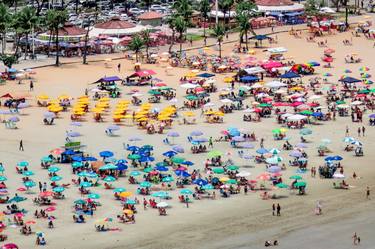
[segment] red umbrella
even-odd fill
[[[28,220],[30,221],[26,221],[25,224],[27,225],[31,225],[36,224],[36,221],[32,220]]]
[[[26,188],[22,187],[21,187],[16,190],[22,192],[23,192],[27,190]]]
[[[56,210],[56,208],[52,206],[47,208],[44,210],[47,212],[52,212]]]
[[[260,174],[257,178],[257,179],[265,181],[270,179],[271,177],[269,173],[264,173]]]
[[[328,48],[324,50],[324,53],[327,54],[331,54],[335,52],[335,50],[331,48]]]
[[[160,87],[167,86],[167,84],[162,82],[159,82],[155,84],[155,86]]]
[[[50,151],[52,154],[59,155],[63,153],[65,151],[63,149],[57,148],[55,149],[54,149]]]
[[[275,107],[280,106],[289,106],[289,104],[287,103],[280,102],[277,102],[273,103],[273,106],[277,106]]]
[[[41,192],[39,195],[42,197],[48,197],[53,195],[54,193],[50,191],[44,191],[46,192]]]
[[[20,218],[24,217],[24,214],[22,213],[17,213],[13,215],[16,216],[14,217]]]
[[[18,249],[18,246],[15,244],[13,243],[9,243],[4,245],[0,248],[5,249]]]

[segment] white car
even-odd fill
[[[129,10],[129,14],[130,13],[133,15],[139,15],[143,13],[144,13],[144,11],[137,8],[130,8]]]

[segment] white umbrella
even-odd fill
[[[345,175],[340,173],[334,173],[333,178],[340,179],[346,178],[345,177]]]
[[[251,173],[246,171],[242,171],[238,173],[235,175],[238,177],[247,177],[251,175]]]
[[[165,202],[159,202],[156,206],[159,208],[164,208],[169,206],[169,204]]]
[[[229,99],[222,99],[221,102],[224,103],[233,103],[233,101]]]
[[[182,88],[191,89],[196,87],[199,86],[194,84],[188,83],[187,83],[180,85]]]
[[[291,121],[299,121],[307,118],[306,116],[298,114],[294,114],[296,115],[289,116],[287,119]]]

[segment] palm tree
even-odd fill
[[[51,29],[52,30],[55,37],[54,42],[55,40],[56,52],[56,59],[55,66],[59,66],[60,62],[59,61],[60,52],[59,45],[59,29],[62,28],[65,23],[68,19],[67,11],[63,10],[55,10],[51,9],[53,10],[48,10],[47,15],[46,15],[48,20],[47,21],[48,25]]]
[[[215,26],[213,30],[213,34],[217,39],[219,46],[219,56],[221,59],[221,43],[223,40],[223,38],[226,32],[225,33],[225,29],[223,25],[219,24]]]
[[[151,30],[146,29],[146,30],[141,33],[141,34],[143,41],[144,44],[146,49],[146,55],[148,61],[149,59],[149,47],[151,42],[150,31]]]
[[[208,13],[209,13],[211,9],[209,0],[201,0],[199,4],[199,10],[204,21],[204,25],[203,29],[204,35],[204,43],[206,46],[206,24],[208,17]]]
[[[252,16],[254,16],[256,12],[254,11],[255,9],[256,11],[257,7],[253,2],[249,2],[245,1],[247,2],[240,2],[236,7],[236,17],[240,31],[240,46],[243,41],[243,36],[245,36],[246,42],[246,48],[248,48],[248,32],[250,31],[255,35],[256,35],[252,28],[250,23],[249,20]]]
[[[28,45],[29,39],[29,34],[34,31],[34,29],[38,27],[39,21],[39,19],[34,8],[30,7],[24,7],[18,16],[18,22],[23,31],[23,33],[25,36],[25,43],[26,41],[25,50],[25,59],[27,59],[29,43]]]
[[[172,31],[172,39],[168,50],[169,52],[170,53],[171,53],[173,45],[174,45],[175,37],[175,31],[176,33],[175,24],[175,20],[177,16],[174,12],[172,15],[168,17],[167,22],[167,23],[169,27]]]
[[[183,17],[185,22],[188,24],[190,23],[190,20],[193,13],[192,4],[191,6],[191,1],[187,0],[178,0],[173,3],[173,8],[177,13],[177,14]]]
[[[182,50],[183,36],[184,38],[183,34],[186,32],[187,28],[187,23],[182,16],[177,16],[174,23],[176,31],[179,33],[180,52],[180,58],[182,54]]]
[[[144,42],[142,38],[138,35],[134,35],[136,36],[133,36],[131,41],[128,46],[130,50],[131,50],[135,53],[136,57],[136,62],[138,62],[139,53],[143,47],[144,46]]]
[[[245,36],[245,39],[246,49],[248,49],[248,31],[250,30],[251,26],[247,15],[242,13],[238,15],[236,15],[236,20],[237,18],[238,25],[240,29],[240,48],[243,41],[243,36]]]
[[[2,3],[0,3],[0,29],[2,48],[2,54],[4,54],[6,46],[6,34],[10,26],[12,16],[11,15],[7,6]]]

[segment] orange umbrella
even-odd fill
[[[119,195],[120,197],[125,198],[132,196],[132,193],[127,191],[125,192],[121,192]]]

